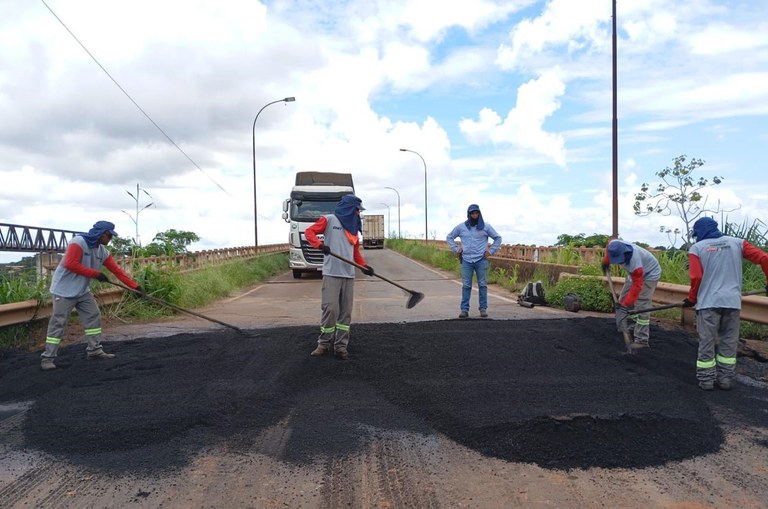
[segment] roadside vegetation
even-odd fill
[[[210,266],[194,271],[183,271],[171,264],[153,266],[132,274],[134,278],[149,295],[186,309],[201,307],[234,294],[238,290],[259,283],[287,270],[288,258],[286,253],[276,253],[245,260],[237,260]],[[167,307],[149,300],[137,298],[133,293],[125,292],[122,299],[115,305],[102,307],[103,319],[131,323],[151,320],[176,313]],[[36,300],[41,305],[50,300],[49,286],[50,278],[34,282],[34,268],[30,274],[0,275],[0,304]],[[31,322],[26,324],[0,328],[0,351],[27,349],[45,334],[44,323]],[[92,288],[95,293],[115,287],[109,284],[93,282]],[[111,280],[117,280],[110,275]]]
[[[489,284],[497,284],[517,296],[529,281],[542,281],[546,298],[550,306],[564,308],[564,297],[570,293],[579,295],[582,310],[609,313],[614,313],[613,298],[607,285],[603,279],[600,257],[591,263],[585,263],[574,247],[601,247],[603,246],[580,246],[568,245],[562,246],[552,255],[539,261],[543,263],[578,266],[577,275],[595,277],[552,277],[551,273],[538,268],[529,279],[521,279],[516,265],[513,269],[497,268],[489,271],[488,278]],[[385,246],[413,259],[460,276],[460,264],[456,255],[449,250],[417,240],[387,239]],[[662,281],[673,284],[689,285],[687,251],[671,249],[656,252],[662,271]],[[744,262],[744,291],[765,288],[764,276],[759,266]],[[768,340],[768,326],[741,321],[741,338]],[[762,230],[752,227],[738,232],[747,235],[739,235],[756,245],[766,248],[764,234],[758,235]],[[656,312],[655,317],[679,320],[681,312],[678,308]],[[611,266],[612,276],[623,277],[627,276],[618,266]],[[607,243],[607,236],[593,236]],[[730,235],[737,235],[735,231],[729,231]],[[569,238],[563,234],[560,239]]]

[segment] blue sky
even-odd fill
[[[611,4],[610,0],[488,1],[443,2],[430,0],[320,2],[316,1],[183,1],[43,0],[5,4],[0,26],[0,190],[0,222],[84,231],[100,218],[116,222],[118,233],[149,242],[155,234],[172,228],[196,232],[202,239],[192,250],[253,245],[252,127],[256,113],[268,102],[295,95],[294,103],[272,105],[261,112],[255,127],[260,244],[285,243],[288,228],[279,215],[296,171],[350,171],[369,213],[390,214],[393,231],[397,223],[397,197],[387,186],[399,190],[402,233],[416,238],[424,236],[424,171],[421,159],[398,148],[419,152],[427,163],[429,237],[441,239],[464,217],[467,206],[476,202],[507,244],[551,245],[561,233],[611,233]],[[643,182],[657,183],[656,173],[682,154],[706,160],[698,176],[723,176],[724,182],[710,191],[710,204],[720,203],[734,222],[768,220],[768,191],[763,163],[768,134],[768,3],[713,0],[618,0],[619,233],[627,240],[669,245],[659,226],[682,227],[674,218],[634,216],[633,197]],[[52,11],[135,101],[187,155],[182,154],[140,112],[53,15]],[[135,203],[128,194],[139,183],[156,205],[141,212],[135,224]],[[1,262],[19,257],[0,253]]]

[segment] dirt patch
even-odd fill
[[[304,464],[322,455],[343,457],[357,452],[375,433],[404,431],[426,435],[440,433],[487,456],[554,469],[651,466],[717,452],[725,437],[711,409],[715,406],[738,408],[741,421],[762,423],[768,404],[749,395],[760,388],[740,386],[735,391],[706,393],[697,388],[695,378],[696,338],[652,327],[652,348],[630,357],[623,354],[623,343],[611,319],[582,318],[514,321],[475,320],[353,325],[349,362],[308,356],[315,345],[318,327],[290,327],[256,330],[245,336],[226,331],[107,343],[106,350],[118,354],[114,360],[85,361],[84,344],[63,347],[57,371],[40,372],[38,354],[12,354],[0,363],[0,403],[34,401],[25,421],[26,445],[106,472],[153,471],[184,466],[194,454],[217,442],[246,451],[261,433],[276,425],[291,429],[285,447],[275,453],[283,460]]]

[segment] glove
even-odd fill
[[[109,280],[108,278],[105,274],[101,273],[100,272],[96,278],[96,279],[101,282],[109,282]]]
[[[368,265],[367,265],[361,270],[365,275],[369,276],[373,276],[374,274],[374,269]]]
[[[324,255],[330,255],[331,251],[329,247],[327,245],[323,244],[321,244],[320,249]]]
[[[685,308],[689,308],[695,306],[695,303],[691,301],[687,298],[685,298],[682,303],[682,307]]]
[[[616,312],[622,310],[620,311],[628,312],[629,310],[629,308],[619,302],[616,302],[614,307]]]
[[[603,273],[605,273],[609,271],[610,269],[610,264],[603,263],[601,266]]]

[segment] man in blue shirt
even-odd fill
[[[451,250],[458,254],[461,260],[462,286],[462,295],[459,318],[466,319],[469,315],[469,303],[471,294],[473,275],[477,275],[480,317],[487,318],[487,272],[489,264],[488,258],[494,254],[501,245],[502,239],[492,226],[484,221],[478,205],[472,203],[467,210],[467,220],[454,228],[448,235],[446,241]],[[493,239],[493,244],[489,247],[488,238]],[[456,244],[455,238],[460,238],[460,245]]]

